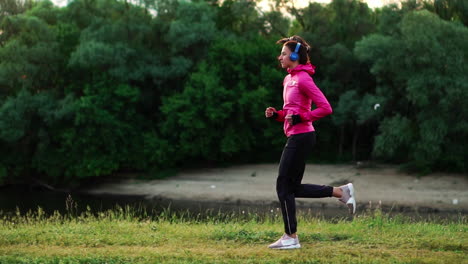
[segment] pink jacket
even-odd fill
[[[284,102],[283,109],[278,111],[276,120],[280,122],[284,122],[284,131],[287,137],[291,136],[291,135],[315,131],[312,122],[331,114],[332,113],[332,109],[327,99],[315,84],[311,76],[315,73],[314,67],[310,64],[300,64],[291,70],[288,69],[289,74],[285,78],[283,82],[283,96]],[[290,125],[289,122],[285,121],[285,116],[289,114],[299,114],[302,121],[295,125]],[[311,109],[312,102],[316,105],[316,109],[312,110]]]

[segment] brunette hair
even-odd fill
[[[282,38],[275,43],[279,44],[283,44],[281,45],[286,46],[292,51],[294,51],[296,47],[297,43],[300,43],[301,45],[298,52],[297,52],[299,56],[299,64],[305,64],[310,63],[310,61],[308,53],[310,49],[310,46],[302,37],[295,35],[288,38]]]

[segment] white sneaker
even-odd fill
[[[341,188],[343,193],[341,198],[338,200],[344,203],[348,206],[350,214],[355,214],[356,208],[356,203],[354,191],[354,187],[352,183],[347,183],[349,184],[338,187]]]
[[[297,249],[301,247],[299,241],[298,236],[296,236],[296,238],[289,237],[287,234],[284,234],[281,238],[274,243],[270,244],[268,247],[272,249]]]

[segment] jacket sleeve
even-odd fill
[[[308,97],[309,97],[316,106],[315,110],[310,110],[306,112],[300,113],[301,121],[315,121],[324,117],[332,113],[332,109],[327,99],[321,91],[316,85],[311,77],[307,76],[309,78],[305,78],[299,82],[299,89]]]
[[[278,115],[275,120],[279,122],[283,122],[285,121],[285,117],[284,112],[283,110],[279,110],[276,112]]]

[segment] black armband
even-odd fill
[[[300,116],[301,115],[292,115],[292,125],[295,125],[302,122],[302,120]]]

